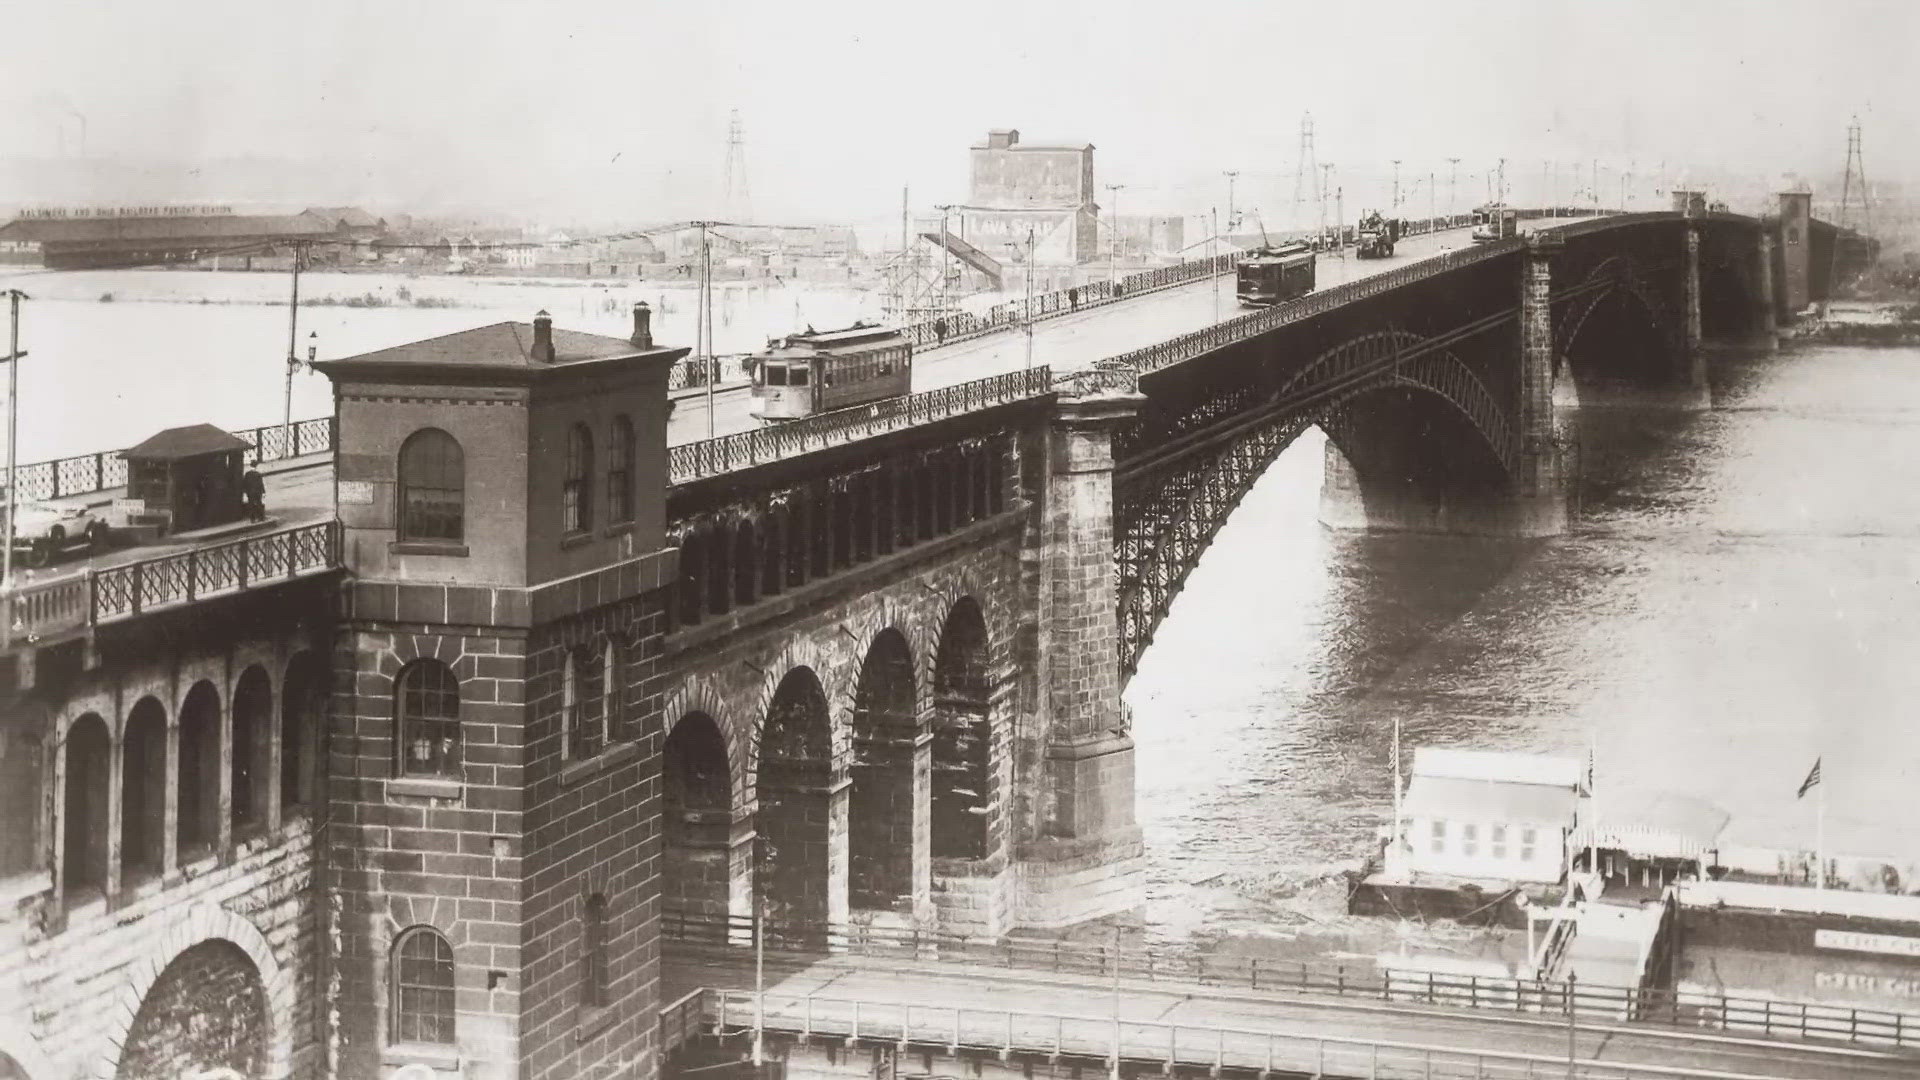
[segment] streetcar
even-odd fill
[[[1315,254],[1307,243],[1295,242],[1273,247],[1264,247],[1252,250],[1237,263],[1237,294],[1240,304],[1247,306],[1269,306],[1306,295],[1315,288]]]
[[[771,341],[767,350],[752,359],[753,415],[764,423],[782,422],[907,394],[911,389],[912,345],[898,330],[879,325],[857,322],[848,328],[829,331],[808,330]]]

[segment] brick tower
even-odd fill
[[[325,867],[332,1074],[375,1078],[418,1063],[447,1078],[657,1076],[652,1017],[659,999],[656,949],[659,715],[656,677],[667,583],[677,575],[677,550],[663,546],[668,368],[688,350],[654,347],[645,305],[636,305],[630,340],[556,330],[544,311],[531,324],[507,322],[318,365],[334,382],[338,423],[337,501],[350,568],[336,648]]]

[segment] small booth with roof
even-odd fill
[[[242,483],[245,456],[252,448],[244,440],[212,425],[198,424],[164,430],[121,454],[128,462],[128,498],[135,501],[128,517],[129,528],[151,527],[159,535],[185,533],[241,521],[245,516]]]

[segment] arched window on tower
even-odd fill
[[[592,527],[592,489],[593,451],[591,434],[584,424],[575,424],[569,431],[567,450],[567,471],[563,486],[563,533],[584,532]]]
[[[425,659],[414,662],[402,670],[396,684],[396,744],[399,749],[401,774],[458,778],[460,762],[459,683],[451,670],[438,660]]]
[[[449,433],[430,427],[416,432],[405,441],[399,454],[397,536],[401,541],[460,542],[464,539],[464,461],[461,446]]]
[[[431,928],[417,927],[402,934],[395,945],[391,965],[392,1041],[408,1043],[450,1044],[454,1042],[454,959],[452,950],[445,938]]]

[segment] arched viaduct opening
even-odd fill
[[[845,828],[844,802],[836,816],[836,784],[828,704],[818,676],[804,665],[790,670],[778,685],[761,730],[756,785],[759,848],[755,871],[755,894],[764,908],[770,935],[791,943],[818,944],[824,941],[832,905],[833,875],[831,837],[839,815],[839,827]]]

